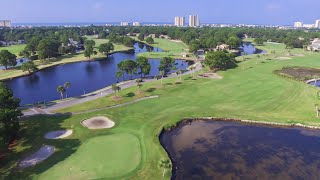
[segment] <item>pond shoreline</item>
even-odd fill
[[[305,125],[298,123],[288,124],[290,123],[265,122],[267,121],[244,120],[231,118],[204,117],[199,117],[201,118],[185,118],[167,127],[164,126],[158,136],[159,142],[169,158],[172,164],[172,168],[171,170],[172,174],[170,179],[175,179],[177,166],[174,158],[170,156],[170,154],[168,150],[162,142],[162,138],[164,134],[174,130],[174,129],[187,125],[191,125],[192,122],[201,121],[208,121],[233,122],[238,123],[244,125],[261,127],[278,128],[284,129],[301,128],[309,130],[320,130],[320,126],[313,126]]]
[[[50,68],[67,64],[79,63],[84,62],[89,62],[100,61],[106,58],[111,55],[118,53],[124,53],[132,51],[133,50],[132,48],[127,50],[116,51],[109,53],[108,56],[103,57],[98,57],[90,59],[85,59],[85,56],[84,59],[71,61],[69,62],[64,62],[53,64],[40,68],[39,69],[39,70],[33,72],[33,73],[29,74],[27,73],[11,77],[0,79],[0,81],[6,81],[21,77],[30,76],[34,73]],[[3,71],[7,71],[8,70],[3,70]],[[17,67],[12,67],[15,68]],[[9,70],[11,69],[7,69]]]

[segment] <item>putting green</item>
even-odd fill
[[[116,134],[110,135],[97,137],[90,139],[80,146],[78,150],[71,156],[65,160],[58,164],[53,167],[40,176],[40,179],[86,179],[109,178],[117,177],[125,175],[130,172],[134,170],[139,164],[141,160],[141,152],[139,139],[135,136],[131,134]]]

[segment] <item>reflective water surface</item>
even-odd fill
[[[174,163],[173,170],[174,170],[172,179],[215,179],[219,180],[224,179],[279,179],[283,180],[288,179],[320,179],[320,131],[295,128],[291,129],[287,128],[275,128],[263,126],[246,125],[235,122],[211,121],[195,121],[190,124],[184,123],[169,132],[164,132],[160,137],[160,141],[167,151]]]

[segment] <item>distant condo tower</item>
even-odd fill
[[[0,20],[0,27],[11,27],[11,21],[9,20]]]
[[[200,26],[200,24],[199,19],[197,15],[190,15],[189,18],[189,26],[192,27],[196,27]]]
[[[181,17],[177,16],[176,18],[175,16],[175,26],[179,27],[183,27],[185,23],[185,17]]]
[[[297,21],[299,22],[295,22],[294,25],[294,27],[298,28],[302,28],[303,26],[303,22]]]
[[[141,25],[140,22],[133,22],[133,26],[140,26]]]
[[[123,26],[129,26],[131,24],[128,22],[121,22],[120,25]]]
[[[316,28],[320,28],[320,19],[318,20],[316,20],[315,26]]]

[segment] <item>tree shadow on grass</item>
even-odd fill
[[[21,129],[20,138],[17,142],[17,145],[13,151],[7,153],[6,161],[0,163],[0,170],[10,179],[25,179],[29,178],[33,175],[38,175],[46,171],[58,163],[63,161],[73,154],[81,144],[80,140],[76,139],[67,139],[49,140],[44,138],[44,135],[49,132],[71,128],[72,127],[62,127],[63,122],[71,117],[71,114],[61,114],[59,115],[51,116],[41,115],[28,118],[21,121]],[[40,163],[32,167],[24,169],[20,169],[16,168],[17,164],[23,159],[31,155],[40,149],[43,145],[49,145],[55,147],[55,153],[47,159]]]
[[[127,97],[134,97],[135,95],[135,93],[131,92],[128,93],[124,96]]]
[[[155,88],[150,88],[146,90],[146,92],[151,93],[155,91],[157,89]]]

